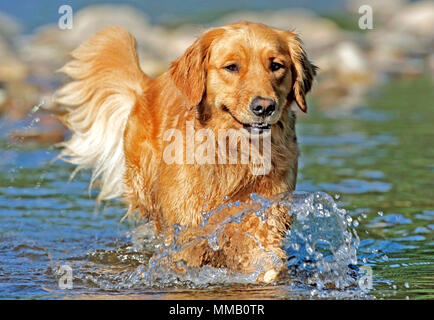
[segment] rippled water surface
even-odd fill
[[[153,238],[151,225],[129,221],[119,222],[126,209],[119,203],[106,203],[97,211],[87,189],[89,173],[79,173],[73,181],[67,182],[73,167],[60,162],[49,163],[58,153],[50,147],[9,142],[6,137],[11,125],[0,121],[0,150],[0,298],[105,298],[110,297],[163,299],[180,298],[282,299],[305,298],[434,299],[434,139],[433,86],[429,80],[408,80],[390,84],[369,98],[368,107],[349,111],[313,110],[306,116],[300,116],[297,129],[302,153],[297,191],[294,195],[284,195],[280,200],[293,202],[290,212],[296,219],[285,241],[285,248],[289,255],[288,270],[284,278],[274,285],[262,286],[254,285],[255,275],[231,274],[227,270],[210,268],[192,269],[182,276],[165,271],[158,258],[168,250]],[[72,268],[73,289],[59,289],[65,264]],[[28,121],[20,126],[31,126],[37,115],[29,115]]]

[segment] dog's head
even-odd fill
[[[307,108],[305,96],[310,89],[316,72],[316,67],[309,61],[298,37],[295,33],[276,29],[265,25],[246,22],[242,22],[210,30],[197,39],[195,43],[188,48],[184,55],[173,62],[170,73],[176,85],[184,95],[190,107],[196,106],[200,117],[206,120],[211,116],[219,118],[221,126],[225,128],[238,128],[243,127],[249,131],[261,132],[278,122],[286,108],[295,100],[301,110],[306,112]]]

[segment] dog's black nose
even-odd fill
[[[276,104],[274,100],[275,99],[267,98],[257,97],[252,100],[252,101],[250,105],[250,108],[253,113],[257,116],[264,117],[264,118],[270,116],[275,112],[276,108]]]

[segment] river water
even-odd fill
[[[37,113],[31,113],[23,123],[11,124],[4,120],[0,124],[0,299],[123,298],[164,299],[221,298],[244,299],[430,299],[434,298],[434,139],[433,86],[429,79],[393,81],[367,98],[367,107],[351,110],[312,110],[308,115],[300,115],[297,128],[301,152],[299,181],[290,212],[295,218],[293,229],[288,234],[284,244],[289,256],[287,275],[276,284],[265,286],[255,285],[255,275],[232,274],[224,269],[205,268],[189,270],[182,276],[171,273],[158,263],[166,248],[153,237],[150,225],[130,220],[120,221],[126,210],[119,202],[106,203],[96,211],[93,198],[88,193],[89,172],[79,173],[72,181],[67,182],[73,167],[59,161],[52,163],[59,151],[49,146],[13,143],[8,140],[7,133],[16,126],[31,128],[38,120]],[[70,283],[64,281],[70,270],[72,278]],[[64,284],[71,284],[72,289],[65,288]]]

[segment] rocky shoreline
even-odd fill
[[[151,24],[146,14],[128,6],[101,5],[87,7],[75,13],[73,28],[69,30],[61,30],[55,21],[52,25],[42,26],[29,35],[22,34],[20,25],[10,17],[0,13],[0,116],[10,122],[21,121],[29,115],[40,118],[31,130],[17,129],[9,134],[10,138],[20,141],[35,141],[45,143],[61,141],[68,132],[52,115],[40,109],[49,107],[51,93],[67,79],[55,71],[67,61],[71,51],[95,32],[108,25],[123,25],[137,38],[139,55],[142,69],[148,74],[155,77],[167,69],[170,62],[183,53],[201,31],[207,28],[243,20],[259,22],[287,30],[294,29],[300,33],[311,59],[321,68],[311,96],[318,109],[339,108],[349,109],[363,106],[365,96],[369,91],[390,79],[406,77],[434,76],[434,1],[406,2],[402,0],[365,1],[351,0],[343,11],[353,28],[342,28],[336,19],[318,15],[311,11],[294,9],[260,12],[238,12],[226,15],[205,25],[180,24],[175,27]],[[367,4],[373,8],[373,30],[358,30],[359,7]]]

